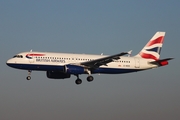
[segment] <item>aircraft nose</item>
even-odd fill
[[[9,66],[11,66],[12,62],[13,63],[12,59],[8,59],[10,60],[7,60],[6,64]]]

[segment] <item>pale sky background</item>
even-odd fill
[[[91,0],[87,1],[83,0],[44,0],[40,1],[36,0],[0,0],[0,7],[0,71],[0,120],[180,120],[180,36],[180,0],[153,0],[149,1],[137,0]],[[70,79],[58,80],[51,80],[46,77],[45,72],[32,71],[32,80],[26,81],[27,72],[11,68],[6,65],[6,61],[17,53],[31,50],[38,51],[63,52],[99,54],[103,53],[110,55],[126,51],[133,50],[133,55],[137,54],[148,41],[157,31],[166,31],[165,42],[161,54],[161,58],[174,57],[175,59],[167,66],[151,70],[128,74],[110,75],[94,75],[95,80],[90,83],[86,81],[87,74],[80,76],[83,81],[82,85],[75,85],[76,76],[72,76]]]

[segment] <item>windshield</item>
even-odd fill
[[[13,58],[23,58],[23,56],[21,55],[17,55],[13,56]]]

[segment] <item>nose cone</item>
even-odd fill
[[[10,59],[5,63],[9,66],[12,67],[12,64],[15,63],[15,61],[14,63],[12,59]]]

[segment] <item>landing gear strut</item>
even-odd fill
[[[74,75],[78,77],[77,78],[75,81],[76,84],[78,85],[82,83],[82,81],[79,77],[79,75]],[[89,75],[87,78],[87,81],[90,82],[94,80],[93,76]]]
[[[88,69],[86,69],[86,73],[87,72],[89,76],[87,78],[88,83],[89,82],[93,81],[94,77],[93,79],[93,76],[91,76],[91,71]]]
[[[30,77],[32,71],[30,70],[28,70],[28,77],[27,75],[26,79],[29,80],[31,79],[31,75]]]

